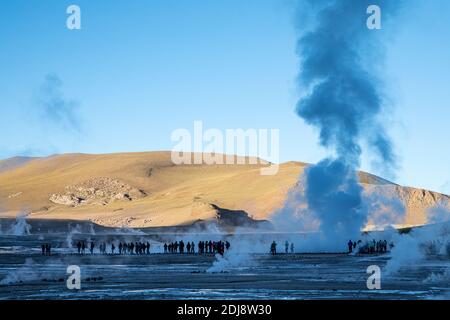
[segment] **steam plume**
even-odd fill
[[[306,169],[300,183],[304,185],[304,195],[300,187],[292,191],[285,207],[277,213],[290,224],[304,227],[305,219],[318,226],[320,233],[320,241],[326,241],[325,250],[339,250],[345,248],[345,240],[358,238],[368,219],[368,209],[364,202],[363,188],[359,185],[356,171],[359,167],[362,150],[361,142],[365,141],[380,160],[389,168],[395,167],[395,156],[388,136],[379,120],[384,104],[383,94],[381,88],[382,84],[375,71],[382,60],[381,43],[381,30],[368,30],[366,23],[366,10],[374,1],[362,0],[355,1],[349,0],[303,1],[302,12],[313,13],[307,23],[301,22],[303,30],[297,44],[297,50],[301,63],[301,69],[298,77],[299,85],[303,92],[296,108],[297,114],[307,123],[318,129],[320,144],[332,152],[331,156]],[[398,9],[399,1],[383,1],[374,3],[381,7],[384,26]],[[292,199],[305,201],[306,207],[299,210],[292,210]]]
[[[80,122],[77,111],[78,105],[77,101],[66,99],[64,96],[62,89],[63,82],[57,74],[51,73],[46,76],[43,84],[40,89],[38,104],[42,113],[42,117],[47,121],[50,121],[64,129],[68,129],[80,132],[81,130]]]
[[[12,224],[8,233],[9,234],[19,236],[30,235],[31,233],[31,227],[27,222],[26,220],[27,216],[31,213],[21,213],[17,214],[15,223]]]

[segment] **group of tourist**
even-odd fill
[[[120,242],[117,249],[118,249],[117,253],[121,255],[126,254],[134,254],[139,255],[146,254],[150,254],[150,247],[151,247],[149,242],[132,242],[128,243],[124,242]],[[78,254],[86,254],[86,249],[90,248],[89,249],[90,254],[94,254],[96,245],[94,241],[91,241],[88,246],[85,241],[78,241],[76,246]],[[99,244],[99,254],[108,254],[108,246],[110,249],[109,254],[116,254],[116,246],[114,242],[108,245],[107,243],[103,242]]]
[[[286,240],[284,245],[285,251],[284,249],[285,254],[289,254],[289,253],[293,254],[295,251],[294,242],[290,243],[287,241]],[[277,245],[276,241],[273,241],[271,244],[270,249],[270,253],[273,255],[277,254]]]
[[[361,240],[355,241],[349,240],[348,245],[348,252],[351,253],[357,248],[358,248],[358,253],[363,254],[386,253],[388,250],[388,246],[391,250],[394,246],[392,242],[388,244],[387,240],[378,240],[373,239],[372,241],[366,241],[363,245]]]
[[[196,253],[203,254],[213,254],[218,253],[222,255],[224,254],[225,250],[229,250],[231,244],[227,241],[199,241],[197,245],[197,251],[196,246],[193,241],[189,242],[189,241],[185,243],[183,240],[173,242],[164,244],[164,253],[176,253],[185,254],[183,253],[192,254]]]
[[[93,241],[81,241],[81,240],[76,243],[77,252],[80,256],[86,254],[86,251],[92,255],[96,253],[96,249],[98,246],[98,253],[103,255],[110,254],[117,254],[122,255],[126,254],[131,255],[137,255],[150,254],[151,246],[149,242],[121,242],[116,246],[117,242],[112,242],[108,244],[104,242],[97,244]],[[163,247],[164,249],[164,253],[195,254],[195,253],[202,254],[213,254],[217,253],[223,255],[225,251],[230,249],[230,243],[227,241],[200,241],[196,244],[192,241],[185,242],[181,240],[169,243],[164,243]],[[49,244],[42,244],[42,255],[50,255],[51,248]]]
[[[192,241],[185,242],[182,240],[163,244],[164,254],[171,254],[175,253],[184,254],[223,254],[230,249],[230,243],[227,241],[200,241],[196,244]],[[348,240],[348,254],[357,250],[359,254],[366,254],[385,253],[394,247],[393,243],[386,240],[376,240],[374,239],[363,244],[361,240],[356,241]],[[150,250],[151,246],[149,242],[142,242],[119,242],[117,254],[122,255],[126,254],[133,255],[137,255],[150,254]],[[88,244],[84,241],[78,241],[76,245],[78,254],[83,255],[87,249],[92,256],[95,253],[96,243],[92,240]],[[114,242],[109,244],[103,242],[98,245],[100,254],[116,254],[116,246]],[[284,242],[284,253],[294,253],[294,243]],[[51,245],[47,243],[41,245],[42,255],[51,255]],[[273,255],[277,254],[277,242],[273,241],[270,246],[270,253]]]
[[[123,242],[125,243],[120,242],[119,245],[119,254],[135,254],[139,255],[146,254],[150,254],[150,250],[151,246],[149,242],[138,242],[132,243],[134,242],[127,243]]]

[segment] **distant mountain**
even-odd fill
[[[288,191],[298,183],[298,178],[308,164],[299,162],[289,162],[281,164],[277,175],[260,175],[260,169],[268,164],[222,165],[173,165],[170,152],[145,152],[90,155],[86,154],[65,154],[42,158],[32,158],[18,157],[0,161],[0,216],[12,216],[21,210],[32,210],[31,218],[88,220],[107,226],[151,227],[196,224],[203,221],[218,220],[234,224],[244,221],[249,225],[270,220],[272,214],[283,205]],[[427,209],[440,204],[448,205],[450,198],[446,195],[425,190],[400,186],[368,173],[360,172],[360,182],[368,193],[383,194],[402,203],[407,210],[406,216],[399,221],[390,222],[403,225],[421,225],[428,222]],[[237,219],[230,219],[234,214]]]
[[[3,160],[0,160],[0,172],[11,170],[15,168],[19,167],[35,159],[37,159],[38,158],[34,157],[16,156],[18,157],[14,157]]]

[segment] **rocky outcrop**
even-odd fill
[[[54,203],[73,207],[90,204],[106,205],[113,201],[120,200],[131,201],[145,197],[146,193],[119,180],[105,177],[101,177],[88,180],[79,184],[67,186],[64,193],[59,193],[51,194],[49,200]]]
[[[273,228],[272,224],[267,220],[257,220],[252,218],[246,211],[242,210],[232,210],[220,207],[214,204],[207,204],[203,204],[208,207],[213,214],[208,219],[204,220],[200,219],[194,222],[190,227],[198,228],[200,230],[210,230],[212,224],[217,227],[222,231],[230,231],[236,228],[249,228],[263,230],[272,230]]]

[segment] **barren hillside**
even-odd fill
[[[225,210],[245,211],[251,218],[258,220],[269,219],[276,209],[282,206],[288,190],[296,184],[299,176],[307,164],[298,162],[289,162],[281,165],[277,175],[260,175],[260,168],[266,165],[174,165],[171,161],[169,152],[105,154],[100,155],[72,154],[57,155],[45,158],[28,158],[20,163],[8,161],[15,164],[0,172],[0,216],[13,216],[19,211],[31,211],[31,218],[88,220],[107,226],[128,226],[133,227],[166,226],[189,224],[196,221],[213,219],[217,217],[219,207]],[[407,217],[401,224],[422,224],[427,222],[426,210],[440,202],[449,200],[448,196],[424,190],[398,186],[378,177],[365,173],[360,173],[361,182],[369,192],[380,189],[391,195],[393,194],[404,203],[407,209]]]

